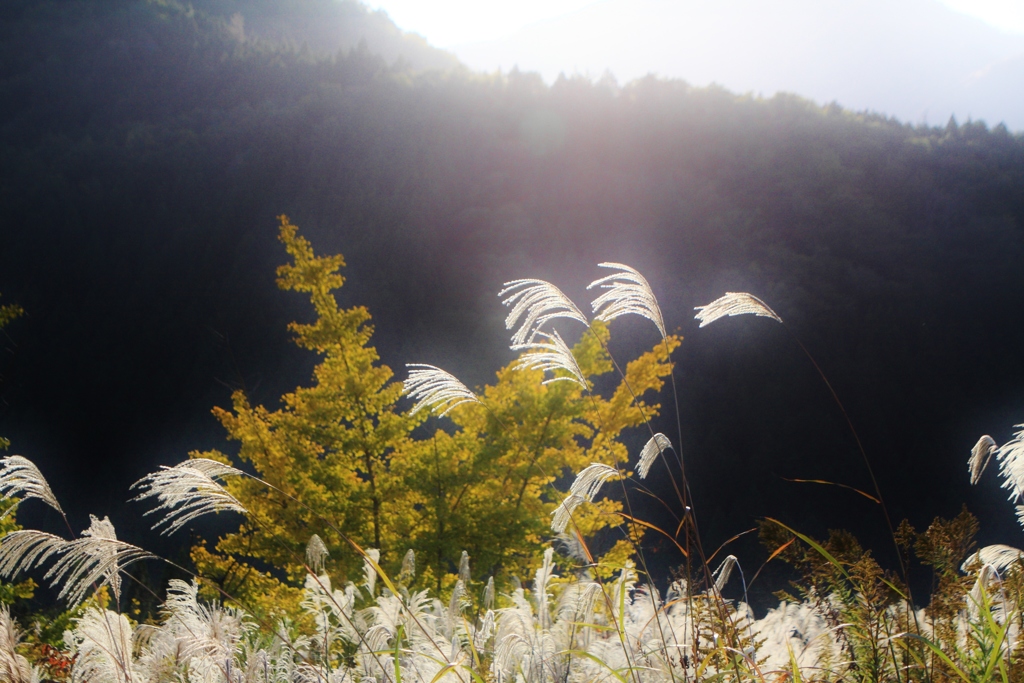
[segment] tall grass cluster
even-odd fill
[[[531,580],[505,582],[475,574],[467,552],[443,590],[415,588],[417,557],[410,549],[397,573],[384,570],[379,549],[363,547],[334,520],[320,516],[299,492],[286,492],[242,467],[199,456],[150,474],[135,484],[137,502],[150,504],[156,527],[170,534],[213,512],[257,518],[224,483],[239,478],[274,491],[306,510],[345,542],[344,552],[362,564],[361,574],[334,586],[329,568],[336,560],[320,535],[312,534],[296,564],[305,570],[300,612],[288,619],[271,619],[206,576],[119,539],[112,521],[93,517],[88,528],[75,534],[42,472],[28,459],[17,455],[0,458],[0,491],[12,507],[32,499],[51,507],[67,527],[68,536],[17,528],[0,539],[0,575],[8,580],[30,571],[52,585],[71,612],[57,645],[41,645],[38,624],[17,624],[7,607],[0,608],[0,682],[27,683],[48,680],[87,683],[317,683],[473,681],[503,683],[762,681],[1010,682],[1024,680],[1024,575],[1021,551],[1008,546],[973,547],[978,524],[966,511],[953,520],[937,520],[922,533],[905,523],[889,529],[902,561],[900,571],[885,570],[849,535],[838,531],[819,541],[770,518],[760,524],[769,562],[789,562],[798,577],[776,607],[759,619],[745,601],[752,561],[704,549],[679,441],[654,429],[645,415],[646,444],[623,468],[596,461],[574,473],[568,491],[553,490],[549,540]],[[667,346],[669,342],[662,311],[646,278],[625,264],[601,263],[607,274],[592,282],[591,318],[552,283],[534,279],[509,281],[499,295],[509,311],[506,323],[521,371],[543,371],[543,383],[570,382],[593,400],[593,387],[556,325],[575,325],[605,345],[593,326],[636,315],[649,320]],[[432,411],[440,418],[484,401],[454,376],[432,364],[411,364],[402,392],[414,402],[409,412]],[[999,446],[989,435],[980,438],[967,463],[974,484],[993,460],[1024,525],[1024,424],[1011,441]],[[192,579],[169,581],[158,616],[136,622],[123,609],[124,585],[140,562],[164,562]],[[611,567],[609,556],[595,556],[578,520],[604,496],[615,496],[623,504],[614,527],[630,548],[629,558]],[[634,513],[632,502],[657,462],[671,481],[678,528],[661,530]],[[748,293],[730,292],[695,312],[701,328],[738,314],[765,318],[765,324],[785,324],[766,302]],[[678,568],[669,578],[650,575],[642,541],[645,532],[668,538],[678,552]],[[912,557],[933,569],[936,578],[931,596],[910,596],[905,567]],[[884,498],[877,486],[867,495],[885,512]],[[629,393],[628,373],[612,358]]]

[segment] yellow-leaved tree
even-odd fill
[[[440,588],[451,582],[464,550],[470,555],[476,581],[494,576],[499,585],[511,576],[529,576],[537,564],[551,533],[551,513],[564,495],[555,488],[564,477],[594,462],[618,467],[629,460],[619,435],[657,413],[658,405],[632,399],[660,389],[671,368],[669,356],[680,340],[672,336],[626,366],[626,377],[608,397],[591,394],[572,381],[543,384],[543,372],[506,367],[498,372],[496,383],[479,391],[479,401],[458,406],[448,416],[454,424],[443,430],[434,418],[421,437],[426,410],[412,415],[398,406],[403,387],[369,344],[373,332],[365,307],[340,308],[333,292],[342,285],[342,256],[317,256],[286,217],[280,217],[280,237],[292,261],[278,269],[279,287],[308,294],[316,314],[314,323],[290,325],[299,345],[320,355],[311,384],[284,395],[278,410],[252,405],[242,391],[234,393],[232,410],[213,410],[239,448],[235,457],[271,487],[246,477],[229,481],[228,489],[251,513],[236,532],[223,536],[212,549],[201,543],[191,553],[198,570],[259,612],[292,611],[299,601],[306,542],[316,533],[331,552],[327,568],[335,582],[360,581],[364,561],[353,545],[380,550],[380,566],[396,577],[408,550],[415,551],[419,572],[407,585]],[[572,351],[587,379],[612,372],[606,325],[594,322]],[[585,538],[622,523],[620,502],[606,498],[576,511],[573,522]],[[622,532],[603,562],[621,565],[633,550]],[[228,462],[228,455],[216,451],[191,454]],[[279,571],[260,571],[267,564]]]

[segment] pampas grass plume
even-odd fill
[[[607,290],[592,302],[592,308],[596,319],[607,322],[626,314],[635,314],[649,319],[655,324],[663,339],[667,336],[665,325],[661,310],[656,298],[648,282],[638,271],[624,264],[612,262],[604,262],[597,265],[603,268],[615,269],[619,272],[598,279],[589,284],[587,290],[596,287]]]
[[[1024,424],[1019,424],[1015,426],[1018,430],[1012,439],[995,450],[995,455],[1000,464],[1000,473],[1003,479],[1002,488],[1010,491],[1009,500],[1014,501],[1020,499],[1024,490]]]
[[[306,554],[306,560],[310,567],[318,574],[323,572],[326,560],[329,556],[329,551],[325,544],[319,535],[313,534],[307,543]]]
[[[1000,572],[1024,558],[1024,551],[1013,547],[1001,544],[993,544],[980,549],[968,557],[961,566],[961,571],[968,572],[977,565],[990,565]]]
[[[666,450],[672,448],[670,440],[663,433],[656,433],[645,445],[641,452],[638,462],[637,469],[637,473],[641,479],[645,479],[649,472],[650,468],[657,456]]]
[[[414,414],[422,409],[439,410],[438,416],[442,417],[459,405],[469,402],[480,402],[479,398],[454,376],[436,366],[425,364],[405,364],[410,369],[408,378],[403,384],[403,393],[416,402],[409,415]]]
[[[144,514],[163,513],[159,520],[153,525],[154,529],[167,525],[161,533],[168,536],[197,518],[213,512],[230,511],[247,514],[247,509],[216,480],[225,477],[243,475],[240,470],[213,460],[198,458],[189,460],[172,467],[162,467],[160,471],[148,475],[131,486],[143,491],[132,500],[139,501],[155,497],[161,504]]]
[[[0,459],[0,495],[12,498],[18,496],[24,499],[34,498],[42,501],[63,515],[65,514],[47,482],[38,468],[33,462],[23,456],[15,455]]]
[[[763,301],[752,294],[740,292],[729,292],[707,305],[695,307],[698,312],[695,317],[700,323],[699,327],[702,328],[718,320],[723,317],[750,314],[757,316],[770,318],[782,323],[782,319]]]
[[[512,307],[505,321],[506,329],[512,330],[522,317],[522,322],[512,337],[512,344],[517,346],[532,342],[542,326],[553,319],[564,318],[575,320],[589,326],[587,318],[571,300],[553,284],[540,279],[519,279],[505,283],[498,296],[508,296],[502,301],[503,305]]]
[[[84,599],[91,586],[110,585],[116,601],[120,599],[121,587],[120,571],[139,560],[157,557],[143,549],[118,539],[113,525],[107,517],[101,520],[90,514],[91,526],[82,532],[80,538],[66,542],[59,550],[60,556],[45,576],[54,587],[61,585],[59,597],[67,600],[72,607],[78,606]]]
[[[546,379],[541,383],[546,384],[557,381],[572,381],[577,383],[586,391],[589,387],[581,369],[571,351],[556,330],[549,334],[537,331],[536,335],[546,338],[549,342],[533,342],[521,345],[512,345],[512,351],[527,351],[520,357],[515,369],[538,369],[548,372],[559,370],[567,372],[569,376],[554,376]]]
[[[991,436],[987,435],[983,435],[978,441],[972,449],[968,464],[969,471],[971,476],[969,481],[972,485],[977,484],[989,461],[997,445]]]

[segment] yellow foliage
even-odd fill
[[[286,217],[281,217],[280,238],[293,261],[277,269],[280,288],[308,294],[317,316],[315,322],[290,324],[298,345],[320,355],[311,384],[284,395],[279,410],[251,405],[243,391],[234,393],[231,409],[213,410],[238,448],[237,458],[272,487],[246,477],[233,480],[227,486],[251,513],[237,532],[221,537],[213,551],[197,545],[192,557],[202,572],[269,613],[275,604],[292,613],[305,572],[304,547],[311,534],[319,534],[332,554],[327,566],[335,585],[361,581],[362,558],[353,545],[381,550],[380,565],[393,577],[409,547],[416,551],[419,574],[414,585],[442,589],[451,582],[463,550],[470,554],[474,579],[481,583],[493,575],[500,584],[512,576],[530,576],[551,536],[551,513],[564,495],[556,487],[592,462],[621,467],[630,457],[618,436],[658,413],[658,403],[644,403],[644,397],[659,390],[671,369],[670,355],[681,340],[670,337],[627,365],[625,375],[608,398],[587,393],[574,382],[543,383],[543,372],[509,367],[498,370],[495,382],[478,392],[481,402],[463,404],[449,414],[455,428],[441,429],[435,419],[425,437],[411,434],[426,419],[425,410],[413,416],[396,408],[403,388],[369,343],[372,333],[366,308],[340,309],[332,292],[345,282],[337,271],[345,264],[341,256],[319,257]],[[572,350],[588,380],[613,371],[607,324],[595,322]],[[620,503],[606,499],[580,509],[578,525],[586,537],[622,524]],[[624,539],[614,544],[606,563],[621,566],[633,550]],[[279,567],[284,583],[253,566]],[[226,454],[216,451],[192,455],[228,462]]]

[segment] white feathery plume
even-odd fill
[[[203,473],[212,478],[219,479],[229,476],[239,476],[245,473],[231,466],[212,459],[204,458],[193,458],[179,464],[179,467],[188,467],[198,470]]]
[[[426,364],[406,364],[406,368],[410,368],[408,377],[403,384],[403,393],[416,402],[409,415],[414,414],[425,407],[432,410],[440,409],[438,416],[442,417],[458,405],[469,402],[480,403],[480,399],[453,375],[435,366]]]
[[[720,593],[723,588],[727,584],[733,570],[738,563],[737,558],[733,555],[728,555],[718,568],[714,573],[715,585],[716,590]]]
[[[549,586],[552,578],[556,578],[553,560],[554,548],[549,546],[544,552],[542,565],[535,572],[533,591],[536,604],[538,622],[542,630],[551,627],[551,620],[549,606],[550,601]]]
[[[35,530],[26,529],[10,532],[0,539],[0,576],[7,578],[12,578],[20,572],[27,571],[46,562],[50,559],[59,555],[64,549],[68,542],[59,536]]]
[[[322,573],[324,568],[326,559],[329,557],[329,551],[322,539],[317,534],[313,534],[308,542],[306,550],[306,561],[315,573]]]
[[[599,463],[593,463],[577,474],[576,478],[570,488],[570,492],[579,496],[591,503],[606,481],[619,476],[619,471],[613,467]]]
[[[416,562],[415,551],[410,548],[404,555],[399,576],[402,583],[409,584],[414,580],[416,572]]]
[[[782,323],[782,319],[761,299],[748,293],[738,292],[728,292],[724,295],[707,305],[695,307],[698,312],[695,318],[701,321],[699,327],[703,328],[723,317],[750,314],[757,316],[770,318]]]
[[[586,551],[578,534],[572,533],[560,532],[554,540],[553,545],[561,555],[580,563],[585,563],[589,562]]]
[[[594,607],[602,588],[600,583],[593,581],[578,580],[567,584],[559,598],[557,608],[559,617],[568,622],[579,625],[595,623],[594,614]]]
[[[499,629],[500,638],[496,646],[492,668],[496,674],[497,680],[502,682],[520,680],[515,677],[518,669],[530,669],[527,663],[532,662],[534,649],[533,644],[525,637],[517,632],[511,632],[503,635]],[[533,678],[526,678],[526,680],[533,680]]]
[[[1001,582],[997,570],[991,565],[985,564],[979,572],[975,583],[967,597],[967,605],[969,610],[973,615],[977,615],[979,610],[984,606],[984,595],[991,595],[991,590],[993,586],[997,586]]]
[[[978,441],[972,449],[968,464],[969,470],[971,476],[970,481],[972,485],[977,484],[989,461],[993,453],[998,447],[996,443],[990,435],[983,435]]]
[[[647,280],[636,270],[623,264],[611,262],[603,262],[598,267],[615,269],[621,271],[595,280],[586,289],[597,287],[608,290],[592,301],[592,308],[595,315],[595,319],[608,322],[622,315],[629,314],[636,314],[653,321],[664,339],[667,335],[664,320],[656,298]]]
[[[485,591],[484,604],[486,611],[478,626],[474,627],[473,640],[473,645],[479,651],[485,651],[488,642],[493,637],[495,630],[495,614],[493,610],[493,595],[490,603],[486,603],[487,597]]]
[[[13,497],[20,496],[23,500],[33,498],[39,499],[53,508],[63,515],[63,510],[39,469],[33,462],[22,456],[14,455],[0,458],[0,496]]]
[[[38,683],[39,678],[38,672],[34,671],[26,658],[16,651],[21,642],[21,634],[14,620],[11,616],[7,605],[0,605],[0,681],[7,683]]]
[[[540,328],[552,319],[566,318],[578,321],[589,327],[588,319],[565,294],[553,284],[540,279],[519,279],[506,282],[497,296],[509,295],[501,303],[512,308],[505,321],[506,329],[513,330],[520,318],[524,318],[512,338],[512,344],[517,346],[532,342]]]
[[[604,483],[620,474],[615,468],[599,463],[593,463],[578,473],[570,489],[570,493],[554,511],[551,529],[557,533],[563,533],[571,520],[572,512],[584,502],[592,502]]]
[[[71,680],[76,682],[131,683],[141,680],[132,660],[133,644],[133,629],[125,616],[112,611],[91,607],[76,621],[74,627],[68,634],[74,661]]]
[[[460,625],[462,612],[466,610],[472,603],[467,594],[466,584],[460,577],[456,582],[450,597],[447,614],[447,621],[445,625],[446,635],[447,639],[456,637],[458,629]]]
[[[188,460],[172,467],[161,467],[160,471],[150,474],[133,484],[131,488],[139,488],[143,492],[132,500],[138,501],[155,497],[161,504],[144,514],[162,513],[162,517],[153,525],[154,530],[163,524],[168,526],[160,533],[168,535],[183,527],[193,520],[206,514],[222,511],[231,511],[247,514],[247,509],[216,480],[229,476],[243,475],[240,470],[216,461],[202,458]]]
[[[492,575],[488,580],[483,595],[483,603],[484,609],[489,610],[493,609],[496,595],[495,590],[494,578]]]
[[[367,549],[363,564],[364,578],[364,585],[370,597],[374,596],[377,577],[377,573],[373,563],[379,563],[380,553],[380,549]]]
[[[467,551],[463,550],[460,559],[458,575],[460,580],[467,586],[469,585],[471,576],[470,568],[469,555]]]
[[[368,650],[372,652],[379,652],[387,649],[389,640],[391,639],[392,635],[388,628],[380,623],[369,628],[363,635]],[[389,677],[384,680],[390,680]]]
[[[664,451],[673,448],[670,440],[663,433],[657,433],[648,441],[642,450],[638,461],[637,472],[641,479],[645,479],[656,457]]]
[[[1014,425],[1018,430],[1012,439],[995,450],[995,455],[1000,464],[1000,474],[1004,480],[1001,487],[1010,491],[1009,499],[1013,501],[1019,499],[1024,493],[1024,424]]]
[[[528,351],[520,357],[515,369],[539,369],[545,371],[565,370],[571,376],[556,376],[543,380],[543,384],[564,380],[575,382],[586,390],[588,385],[583,373],[571,351],[556,330],[550,334],[538,331],[535,335],[547,338],[548,342],[533,342],[521,345],[515,345],[510,348],[514,351]]]
[[[584,502],[584,498],[574,494],[569,494],[552,513],[553,517],[551,525],[551,529],[557,533],[563,533],[571,520],[572,513]]]
[[[235,680],[226,675],[226,669],[234,666],[240,638],[250,628],[241,611],[224,607],[215,602],[209,606],[198,601],[198,583],[172,579],[168,585],[164,611],[166,615],[165,627],[169,627],[176,635],[182,658],[188,661],[190,673],[202,675],[194,676],[197,680]]]
[[[156,556],[136,546],[117,539],[115,530],[108,517],[101,520],[90,514],[91,523],[89,528],[83,531],[80,538],[70,541],[65,541],[58,551],[60,557],[44,576],[55,587],[62,583],[59,598],[67,599],[72,608],[80,604],[91,586],[110,585],[117,601],[120,597],[121,578],[119,573],[129,565],[137,561]]]
[[[961,566],[962,571],[967,572],[973,565],[990,565],[1000,572],[1024,558],[1024,551],[1010,546],[999,544],[993,544],[980,549],[968,557]]]

